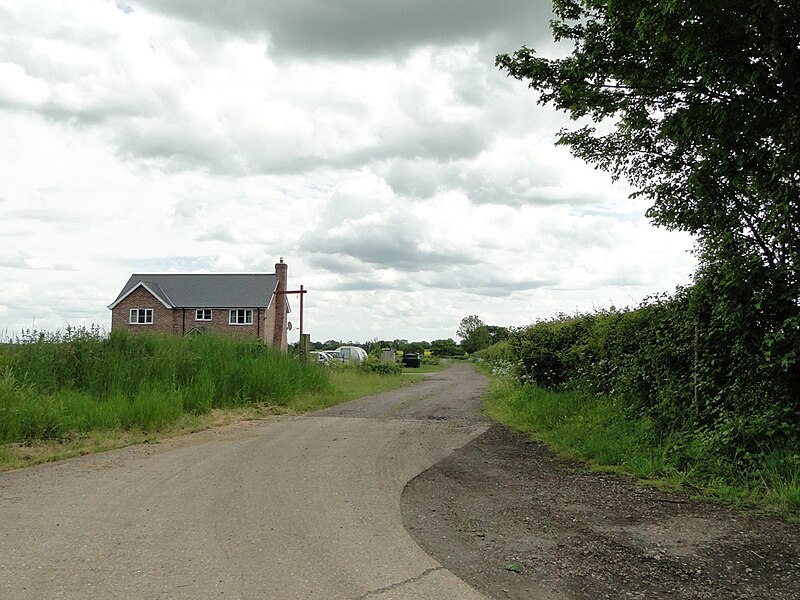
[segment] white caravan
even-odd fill
[[[357,346],[341,346],[336,349],[337,352],[341,352],[344,362],[357,362],[366,361],[368,356],[365,350]]]

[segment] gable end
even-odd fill
[[[153,288],[144,281],[140,281],[125,293],[118,298],[115,302],[107,307],[112,310],[128,296],[141,287],[145,289],[166,308],[172,309],[174,306],[169,300],[163,292],[160,294],[156,292]]]

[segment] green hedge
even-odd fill
[[[650,298],[636,308],[557,317],[513,332],[508,344],[519,381],[545,388],[577,388],[618,399],[631,414],[646,416],[662,434],[690,432],[694,443],[738,468],[776,447],[797,448],[800,428],[799,367],[800,330],[796,303],[786,301],[786,295],[770,295],[767,281],[717,281],[721,274],[707,271],[692,287],[678,289],[674,294]]]

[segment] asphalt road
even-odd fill
[[[480,416],[479,397],[487,381],[469,365],[457,365],[408,389],[363,399],[307,416],[280,418],[212,430],[171,440],[0,474],[0,599],[80,598],[191,599],[214,598],[259,599],[325,598],[428,599],[485,598],[420,549],[403,528],[399,496],[409,480],[485,431],[489,425]]]

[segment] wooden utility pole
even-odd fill
[[[308,290],[305,290],[302,284],[298,290],[275,291],[275,295],[300,294],[300,323],[299,328],[300,340],[299,344],[301,351],[301,355],[305,361],[308,359],[309,345],[310,340],[306,340],[304,336],[304,296]]]

